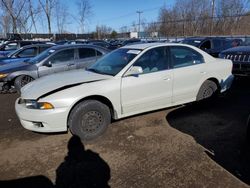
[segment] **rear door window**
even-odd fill
[[[69,49],[61,51],[60,51],[54,55],[54,56],[49,59],[49,62],[50,60],[52,64],[56,64],[65,62],[74,60],[74,49]]]
[[[96,56],[96,52],[95,49],[89,48],[81,48],[77,49],[79,50],[79,58],[82,59],[86,58],[95,57]]]
[[[202,55],[195,51],[190,48],[186,47],[172,46],[171,48],[170,46],[170,51],[172,62],[173,69],[174,68],[176,68],[190,66],[198,64],[204,63],[204,60]]]

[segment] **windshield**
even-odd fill
[[[112,52],[106,55],[102,58],[100,59],[94,64],[89,68],[87,70],[98,73],[103,74],[111,75],[114,76],[118,73],[133,59],[142,51],[140,50],[124,49],[123,47],[123,49],[119,49]]]
[[[33,64],[37,63],[41,61],[56,51],[53,49],[48,49],[44,51],[35,57],[29,60],[28,63],[32,63]]]

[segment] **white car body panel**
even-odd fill
[[[110,76],[93,73],[88,71],[80,70],[74,70],[72,71],[68,71],[47,76],[43,77],[38,80],[36,80],[21,89],[21,93],[25,93],[25,97],[29,99],[29,98],[32,99],[37,98],[45,94],[54,90],[65,86],[94,81],[98,80],[102,80],[112,77]],[[34,87],[34,85],[39,85],[44,86],[39,88]],[[53,82],[53,84],[49,83]]]
[[[90,97],[104,97],[112,104],[113,114],[113,118],[117,119],[141,113],[164,108],[189,102],[195,101],[199,90],[204,81],[212,78],[218,81],[222,92],[226,91],[231,85],[233,78],[231,73],[232,67],[232,63],[230,60],[216,59],[196,47],[182,44],[166,44],[162,43],[156,44],[145,44],[133,45],[122,48],[140,49],[144,51],[138,55],[117,74],[113,76],[99,74],[83,70],[70,71],[43,77],[32,82],[25,86],[22,90],[21,99],[32,99],[53,104],[54,109],[50,110],[43,110],[27,109],[24,104],[19,104],[17,99],[15,106],[17,114],[23,126],[30,130],[41,132],[53,132],[66,131],[68,118],[71,110],[77,103]],[[171,69],[134,76],[124,76],[127,71],[140,56],[150,49],[163,46],[185,46],[193,49],[203,55],[205,63],[186,67]],[[33,122],[39,122],[43,123],[44,127],[36,127]]]
[[[155,72],[152,73],[140,75],[136,77],[131,76],[122,78],[121,89],[121,100],[122,110],[123,116],[126,116],[134,114],[152,110],[156,108],[163,108],[167,106],[171,105],[172,95],[172,70],[167,70],[163,71]]]

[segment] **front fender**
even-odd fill
[[[22,71],[17,71],[9,74],[5,79],[6,82],[8,82],[12,81],[17,77],[21,75],[27,75],[35,79],[39,77],[38,76],[37,71],[28,71],[24,70]]]

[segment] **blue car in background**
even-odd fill
[[[5,57],[0,58],[0,65],[4,65],[9,63],[13,63],[27,61],[32,58],[36,56],[45,50],[55,45],[55,44],[50,43],[52,44],[38,44],[28,45],[24,46],[17,50],[16,50]]]
[[[43,43],[39,41],[26,41],[20,40],[22,41],[6,41],[2,44],[0,46],[0,57],[5,57],[10,53],[26,45],[36,44],[39,43]]]

